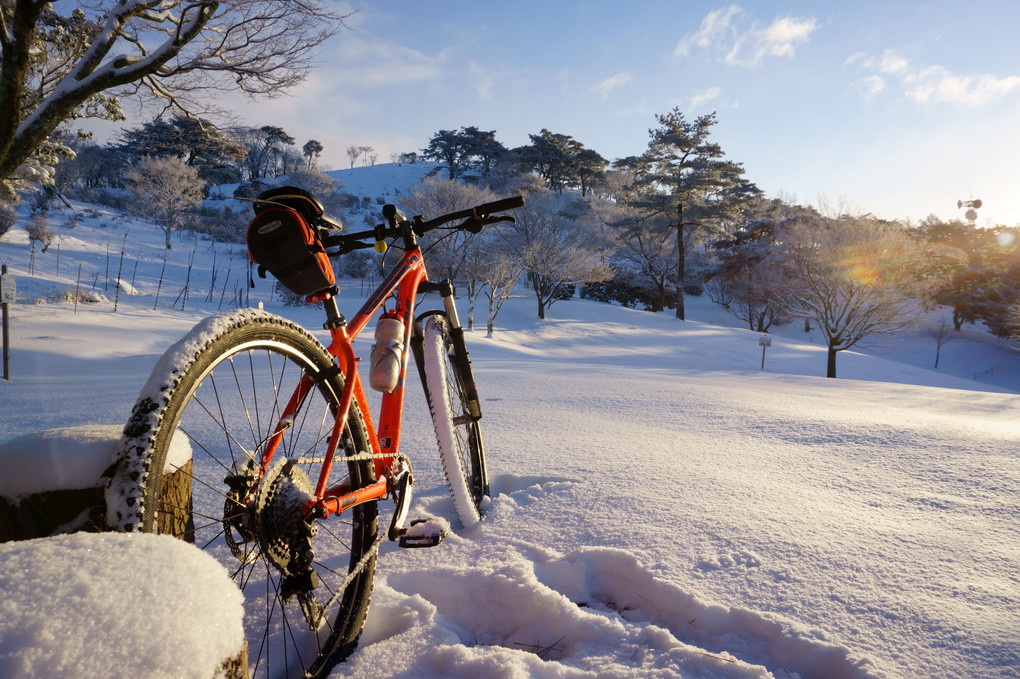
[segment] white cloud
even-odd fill
[[[997,77],[992,75],[962,76],[954,74],[940,66],[932,66],[907,79],[906,92],[909,97],[921,103],[932,102],[958,103],[976,107],[1004,97],[1015,91],[1020,91],[1020,76]]]
[[[476,90],[480,99],[487,101],[491,100],[491,94],[493,83],[493,78],[487,70],[481,65],[476,62],[472,61],[470,65],[470,72],[471,76],[474,81]]]
[[[378,40],[366,40],[348,37],[340,45],[332,60],[345,65],[334,74],[335,81],[358,87],[377,87],[391,85],[403,85],[439,79],[443,74],[443,66],[447,55],[430,56],[416,50],[399,45],[385,43]]]
[[[689,109],[693,110],[708,102],[712,101],[719,98],[721,94],[721,89],[718,87],[714,87],[698,93],[692,98]]]
[[[909,66],[909,61],[905,58],[901,56],[893,50],[886,50],[879,64],[879,70],[883,73],[890,75],[907,72]]]
[[[709,13],[703,20],[698,31],[681,39],[674,51],[674,55],[678,57],[688,56],[692,47],[705,48],[729,38],[734,33],[730,26],[733,19],[744,12],[737,6],[733,5]]]
[[[871,98],[876,96],[884,90],[886,85],[885,81],[880,75],[872,75],[864,78],[859,81],[860,88],[866,98]]]
[[[795,19],[786,17],[774,20],[768,27],[761,29],[756,25],[738,37],[726,58],[726,62],[736,65],[754,67],[760,64],[764,58],[772,56],[783,57],[792,57],[799,45],[807,42],[812,32],[818,28],[816,19]]]
[[[607,100],[613,91],[631,82],[633,78],[631,74],[627,72],[621,72],[603,80],[596,85],[592,90],[600,96],[603,101]]]
[[[1020,76],[998,76],[989,74],[969,75],[956,74],[939,65],[920,67],[913,64],[894,50],[887,50],[879,57],[862,57],[855,55],[845,63],[859,63],[862,69],[875,72],[861,80],[865,96],[874,96],[886,89],[886,84],[893,80],[908,98],[919,103],[951,103],[977,107],[1005,97],[1020,90]]]
[[[697,31],[682,38],[674,50],[674,56],[678,58],[688,56],[694,48],[715,50],[725,52],[725,61],[730,64],[751,67],[757,66],[767,57],[793,57],[798,46],[807,42],[819,25],[815,18],[776,17],[768,26],[763,28],[756,22],[746,26],[746,14],[739,6],[733,5],[708,14]]]

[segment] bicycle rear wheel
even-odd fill
[[[164,354],[142,392],[124,432],[118,469],[107,491],[109,519],[116,527],[172,534],[203,549],[223,563],[245,595],[245,628],[253,677],[320,677],[355,649],[367,612],[375,567],[378,523],[376,503],[366,503],[321,521],[302,516],[302,508],[318,480],[344,381],[321,344],[299,326],[265,312],[241,310],[207,319]],[[347,482],[353,491],[374,482],[374,468],[369,458],[349,458],[369,450],[363,418],[354,404],[336,456],[327,486]],[[315,381],[292,417],[281,423],[281,415],[300,380],[309,376]],[[278,426],[285,430],[272,460],[267,464],[265,446]]]
[[[435,313],[424,318],[422,328],[423,342],[422,346],[424,382],[444,471],[456,511],[464,526],[469,528],[478,524],[481,518],[480,507],[484,498],[488,493],[488,484],[480,426],[471,408],[472,401],[477,402],[476,390],[465,351],[461,352],[453,341],[451,328],[445,314]]]

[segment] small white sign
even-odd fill
[[[0,304],[5,304],[14,303],[16,298],[16,283],[14,278],[10,276],[0,277]]]
[[[759,345],[765,347],[771,347],[772,343],[772,339],[770,335],[762,334],[759,338]]]

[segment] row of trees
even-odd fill
[[[188,118],[180,113],[157,118],[138,127],[125,129],[116,140],[104,145],[97,145],[89,139],[61,133],[55,136],[70,152],[55,165],[50,184],[61,194],[73,189],[124,188],[125,184],[124,169],[144,158],[173,158],[194,169],[199,177],[211,185],[272,179],[299,169],[316,169],[324,147],[318,140],[308,140],[298,152],[295,139],[279,126],[219,128],[208,120]]]
[[[823,211],[765,198],[711,139],[714,113],[688,121],[679,109],[658,117],[645,153],[610,164],[598,159],[588,175],[578,170],[589,151],[568,136],[541,130],[528,146],[508,150],[495,140],[495,132],[470,128],[436,133],[422,155],[433,160],[446,148],[444,179],[431,178],[406,197],[408,210],[436,215],[518,192],[530,197],[524,209],[516,211],[517,223],[478,237],[449,238],[434,244],[433,267],[465,281],[472,308],[481,295],[489,296],[489,327],[513,284],[523,279],[534,293],[540,318],[556,300],[581,286],[586,296],[661,311],[670,308],[683,320],[685,294],[705,291],[753,330],[766,332],[774,325],[798,319],[821,330],[829,346],[828,374],[834,377],[837,352],[879,341],[904,329],[925,303],[951,305],[957,330],[965,322],[984,321],[995,333],[1011,335],[1020,291],[1017,248],[1002,245],[1018,234],[1007,229],[979,230],[959,222],[946,224],[932,218],[910,228],[838,209]],[[200,199],[201,172],[215,176],[211,168],[226,155],[207,136],[162,134],[167,125],[155,121],[125,134],[120,152],[141,154],[123,180],[146,213],[156,217],[168,236],[181,222],[182,211]],[[290,171],[289,181],[329,200],[339,189],[331,178],[309,169],[309,160]],[[268,158],[283,130],[264,126],[259,144],[248,149]],[[162,139],[204,139],[203,143],[157,144]],[[190,129],[182,117],[170,130]],[[85,162],[86,153],[57,167]]]
[[[540,317],[566,286],[582,285],[583,296],[661,311],[670,307],[683,320],[685,294],[705,292],[754,330],[766,333],[773,325],[797,321],[820,330],[828,346],[827,375],[835,377],[837,352],[884,342],[912,324],[924,310],[938,303],[952,307],[956,330],[965,322],[984,322],[996,335],[1020,336],[1020,228],[975,229],[972,225],[929,218],[917,225],[886,221],[828,205],[818,209],[766,198],[710,137],[716,114],[689,120],[677,109],[658,117],[645,153],[610,163],[596,158],[585,172],[583,159],[592,155],[568,136],[542,130],[528,147],[504,150],[482,165],[477,127],[436,133],[422,156],[444,163],[449,178],[468,177],[504,196],[519,191],[529,195],[528,205],[515,213],[519,223],[456,245],[447,256],[450,271],[466,280],[472,305],[480,289],[498,296],[499,283],[484,282],[485,270],[501,279],[513,270],[533,287]],[[465,260],[475,257],[482,263],[480,275]],[[437,191],[424,184],[421,191]]]

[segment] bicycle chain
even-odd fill
[[[334,457],[332,462],[365,461],[379,459],[383,459],[405,457],[402,453],[358,453],[352,456]],[[309,458],[302,457],[295,461],[300,464],[317,463],[325,462],[325,458]]]
[[[385,538],[385,534],[379,534],[373,544],[363,556],[354,570],[350,572],[344,582],[337,587],[335,592],[328,602],[320,609],[324,612],[329,610],[337,601],[356,577],[361,574],[368,563],[377,553],[381,545]]]
[[[309,625],[316,629],[323,619],[327,611],[336,603],[353,581],[357,577],[362,573],[367,565],[377,554],[386,536],[380,532],[371,546],[365,553],[354,568],[340,585],[336,587],[333,595],[325,604],[319,605],[312,599],[310,592],[304,593],[305,598],[299,597],[303,613]],[[334,457],[333,462],[367,461],[377,459],[406,457],[399,453],[386,454],[378,453],[359,453],[351,456]],[[320,460],[301,458],[296,463],[316,462]]]

